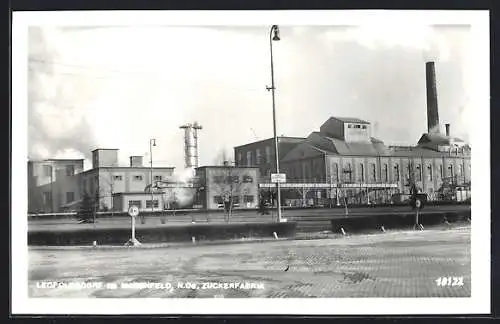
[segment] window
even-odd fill
[[[133,178],[134,181],[141,181],[143,180],[143,176],[141,175],[135,175]]]
[[[239,176],[227,176],[226,179],[226,183],[239,183]]]
[[[354,127],[358,129],[361,128],[361,125],[357,124],[358,125],[354,125],[356,126]]]
[[[348,183],[352,182],[352,168],[350,163],[347,163],[343,171],[344,173],[344,180]]]
[[[270,146],[266,146],[265,151],[265,159],[266,163],[270,163],[271,161],[271,148]]]
[[[124,178],[120,175],[114,175],[113,178],[113,180],[118,181],[120,181]]]
[[[352,124],[348,124],[348,128],[352,128],[353,125]]]
[[[238,165],[241,166],[242,164],[242,153],[240,152],[239,151],[237,155],[238,157]]]
[[[231,197],[233,205],[236,205],[240,203],[240,197],[238,196],[233,196]]]
[[[159,206],[159,202],[156,198],[156,200],[153,200],[153,208],[158,208]],[[146,200],[146,208],[150,208],[152,207],[151,204],[151,200]]]
[[[251,166],[252,164],[252,153],[253,152],[249,151],[246,153],[247,161],[247,166]]]
[[[82,182],[83,191],[85,192],[87,189],[87,183],[86,179],[83,179]]]
[[[143,207],[142,206],[142,201],[140,200],[130,200],[129,203],[129,208],[133,206],[135,206],[139,208]]]
[[[253,203],[254,201],[254,196],[252,195],[245,195],[243,196],[244,198],[244,203]]]
[[[256,149],[256,163],[257,165],[261,163],[261,151],[260,149]]]
[[[419,163],[416,167],[417,177],[417,181],[422,181],[422,172],[420,164]]]
[[[222,204],[223,202],[222,196],[218,195],[213,197],[214,203],[218,204]]]
[[[50,165],[44,165],[43,168],[43,173],[45,177],[51,177],[52,175],[52,166]]]
[[[75,174],[75,170],[74,165],[67,165],[66,168],[66,176],[73,176]]]
[[[372,173],[371,175],[372,179],[370,180],[375,181],[376,181],[376,164],[372,163],[371,166],[371,173]]]
[[[384,164],[383,171],[383,181],[387,183],[388,181],[388,165],[386,164]]]
[[[162,176],[160,175],[156,175],[155,177],[154,175],[154,180],[157,181],[161,181],[162,180]]]
[[[51,192],[44,192],[43,196],[44,204],[44,205],[49,206],[51,206],[52,205]]]
[[[70,203],[74,201],[74,192],[66,192],[66,203]]]
[[[448,175],[449,177],[453,177],[454,176],[453,171],[453,166],[450,164],[448,167]]]
[[[439,167],[440,171],[440,174],[441,180],[444,176],[443,171],[443,167],[441,164]]]
[[[362,125],[362,129],[366,129],[368,127],[366,125]]]
[[[253,178],[251,176],[247,175],[243,176],[243,182],[246,183],[253,183]]]
[[[214,176],[213,178],[213,182],[215,183],[219,183],[219,184],[224,182],[224,177],[219,175],[220,176]]]
[[[336,163],[334,163],[333,166],[332,181],[337,182],[339,179],[339,173],[338,164]]]
[[[463,165],[459,165],[459,174],[457,175],[462,176],[463,176]]]
[[[396,181],[400,181],[400,175],[399,166],[400,165],[396,164],[394,166],[394,180]]]
[[[433,180],[432,166],[430,165],[427,166],[428,172],[428,180],[431,181]]]
[[[361,162],[360,167],[360,171],[359,178],[361,182],[364,182],[364,166]]]

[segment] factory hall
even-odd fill
[[[460,201],[470,199],[471,173],[471,148],[469,144],[453,135],[453,125],[440,123],[437,99],[435,62],[427,62],[425,66],[426,73],[427,107],[421,110],[427,114],[427,129],[414,144],[405,146],[387,146],[382,139],[372,137],[372,123],[361,116],[339,117],[334,114],[304,137],[277,137],[277,144],[280,172],[286,174],[286,183],[279,185],[283,208],[315,206],[336,206],[350,204],[386,204],[402,202],[413,186],[420,192],[427,194],[429,200],[451,200]],[[97,149],[92,152],[92,169],[83,171],[83,159],[51,159],[36,161],[28,160],[28,180],[29,212],[55,213],[76,210],[86,195],[94,197],[96,208],[101,211],[124,212],[132,205],[138,206],[141,210],[154,212],[176,208],[192,208],[210,210],[220,209],[229,197],[235,209],[257,209],[261,199],[268,199],[272,205],[277,188],[276,184],[271,182],[271,175],[276,172],[275,138],[249,143],[244,143],[234,147],[234,161],[223,161],[218,165],[199,165],[198,138],[201,125],[196,123],[181,125],[184,132],[185,169],[182,178],[178,176],[174,167],[156,167],[153,160],[145,166],[142,156],[131,156],[129,166],[118,165],[118,149]]]

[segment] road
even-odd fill
[[[301,209],[285,210],[282,216],[290,221],[297,221],[300,227],[310,230],[328,230],[330,227],[329,220],[333,218],[345,217],[345,209],[341,208]],[[178,214],[174,216],[170,215],[166,217],[166,223],[162,224],[159,216],[146,217],[146,223],[136,222],[138,229],[147,227],[170,226],[175,226],[189,224],[193,221],[197,223],[224,223],[224,214],[220,212],[206,212],[203,213]],[[40,219],[27,222],[29,231],[58,230],[72,230],[86,228],[93,228],[94,224],[78,224],[76,220],[66,219]],[[357,217],[369,215],[384,214],[397,214],[412,213],[410,206],[396,206],[394,207],[350,208],[348,212],[350,217]],[[271,222],[276,220],[275,211],[269,209],[270,215],[261,215],[256,211],[234,211],[231,217],[231,223],[258,222]],[[102,218],[94,225],[98,228],[126,228],[130,227],[130,217],[120,216],[110,218]],[[445,206],[427,206],[421,213],[448,212],[470,210],[470,206],[464,205],[447,205]]]
[[[227,298],[246,297],[294,298],[315,297],[461,297],[470,296],[471,283],[470,226],[447,229],[435,229],[423,231],[394,232],[372,235],[362,235],[333,239],[282,241],[199,246],[182,246],[163,248],[111,248],[103,249],[81,248],[29,248],[29,297],[118,297],[129,298],[152,297],[195,297],[204,298],[223,297]],[[102,287],[81,289],[71,288],[43,288],[42,282],[55,281],[66,283],[87,282],[102,283]],[[436,279],[449,276],[458,278],[456,286],[437,286]],[[142,288],[121,286],[132,282],[157,283],[158,287]],[[248,284],[248,289],[236,288],[236,283]]]

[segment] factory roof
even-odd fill
[[[462,144],[466,143],[462,140],[458,138],[450,137],[440,134],[424,133],[421,137],[418,142],[418,144],[424,144],[428,143],[438,145],[449,145],[454,143],[457,144]]]
[[[287,143],[297,144],[305,140],[305,138],[299,137],[278,136],[278,143],[282,144]],[[274,141],[274,137],[273,137],[253,142],[234,147],[235,149],[257,144],[269,141]]]
[[[350,117],[330,117],[339,120],[343,122],[355,123],[370,124],[370,123],[364,120],[358,118]]]

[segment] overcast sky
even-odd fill
[[[156,138],[157,142],[153,155],[155,165],[184,168],[183,130],[179,129],[180,124],[197,121],[203,126],[199,138],[200,165],[210,165],[219,162],[221,151],[225,149],[232,157],[232,147],[272,136],[272,95],[265,89],[270,83],[269,26],[255,27],[151,27],[129,27],[82,27],[82,28],[31,27],[29,31],[29,144],[29,158],[88,158],[92,149],[99,147],[120,149],[120,162],[127,166],[129,155],[145,155],[149,150],[149,138]],[[470,75],[474,60],[470,53],[470,31],[468,26],[380,25],[356,26],[281,26],[281,41],[273,43],[275,69],[277,122],[278,135],[305,137],[317,130],[329,116],[358,117],[374,124],[374,135],[388,144],[414,144],[427,129],[426,115],[425,60],[435,60],[436,64],[439,115],[443,133],[445,123],[451,123],[452,134],[469,141],[471,109],[468,103],[468,90],[473,79]]]

